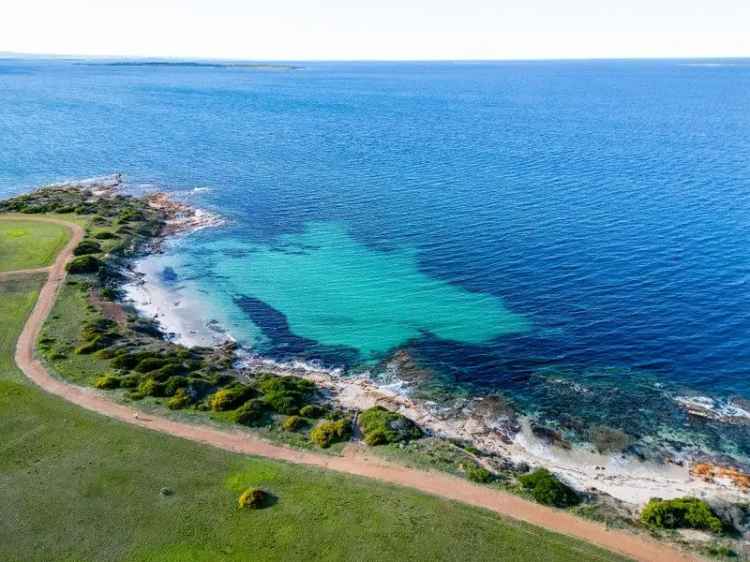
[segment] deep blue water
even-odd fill
[[[63,61],[0,61],[0,194],[11,194],[43,182],[123,171],[132,183],[149,182],[171,190],[211,187],[196,200],[232,218],[232,228],[200,235],[183,252],[200,261],[202,246],[214,248],[223,236],[252,247],[304,234],[311,224],[336,224],[356,242],[381,256],[407,248],[414,253],[419,273],[496,303],[529,322],[530,329],[478,341],[447,340],[422,329],[430,319],[409,326],[422,334],[404,343],[426,364],[455,380],[515,392],[521,401],[538,369],[564,369],[573,379],[594,374],[616,386],[648,379],[717,396],[750,395],[750,60],[707,65],[693,61],[620,61],[504,63],[317,63],[289,72],[226,68],[85,66]],[[266,330],[271,339],[295,330],[291,311],[270,307],[276,328]],[[341,363],[367,354],[342,341]],[[233,283],[234,298],[258,298]],[[313,346],[295,351],[322,356]],[[310,341],[309,333],[296,333],[297,340]],[[267,349],[284,349],[273,340]]]

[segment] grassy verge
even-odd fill
[[[23,269],[29,269],[45,267],[50,265],[57,254],[69,240],[70,232],[66,227],[55,224],[37,222],[21,219],[12,219],[4,218],[0,223],[0,272],[4,272]]]

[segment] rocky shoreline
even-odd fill
[[[344,409],[355,411],[379,405],[408,417],[432,435],[476,448],[500,465],[547,467],[579,491],[607,494],[631,505],[641,505],[653,497],[671,498],[688,495],[730,502],[747,501],[750,488],[750,477],[738,468],[709,462],[647,462],[622,453],[601,453],[581,445],[571,445],[556,433],[517,413],[502,396],[496,395],[457,399],[439,403],[413,396],[413,390],[419,382],[432,376],[429,371],[420,369],[406,351],[399,351],[380,367],[386,374],[386,381],[377,381],[368,375],[352,375],[318,369],[302,363],[282,364],[259,357],[243,357],[240,362],[248,373],[261,371],[306,378],[321,387],[329,400]],[[231,340],[231,336],[213,325],[197,326],[201,319],[187,317],[191,314],[171,314],[167,296],[154,298],[154,291],[149,292],[141,279],[141,295],[147,295],[148,306],[136,298],[131,302],[139,312],[156,319],[164,331],[185,345],[205,345],[197,334],[204,328],[213,338],[211,345]],[[166,218],[160,240],[225,224],[221,217],[176,200],[161,191],[145,195],[148,205],[162,213]],[[121,176],[115,175],[104,181],[100,179],[68,184],[92,190],[97,195],[112,196],[124,185]],[[708,411],[707,405],[692,400],[684,406],[697,411],[700,407]],[[151,251],[160,250],[157,243]]]

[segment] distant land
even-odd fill
[[[185,61],[129,61],[78,62],[76,64],[91,66],[137,67],[178,67],[201,68],[246,68],[264,70],[298,70],[304,68],[300,66],[286,64],[266,63],[231,63],[209,62]]]

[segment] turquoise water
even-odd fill
[[[317,342],[323,346],[342,346],[358,351],[364,360],[383,358],[385,354],[428,332],[441,339],[476,345],[487,344],[506,334],[527,332],[530,328],[528,320],[508,310],[501,299],[489,294],[470,291],[420,272],[416,250],[405,248],[387,252],[370,248],[352,238],[343,225],[336,223],[307,223],[303,232],[281,236],[269,246],[247,246],[229,239],[221,239],[205,245],[203,249],[231,256],[217,261],[212,269],[228,293],[251,295],[284,314],[290,332],[296,336]]]
[[[0,194],[14,193],[43,182],[123,171],[132,185],[150,184],[223,214],[230,225],[179,241],[153,265],[173,268],[177,282],[205,301],[206,321],[215,318],[258,353],[278,359],[303,359],[334,367],[378,369],[379,362],[404,349],[446,387],[481,394],[502,392],[524,411],[577,437],[594,424],[613,425],[643,441],[653,434],[689,436],[671,440],[670,446],[721,450],[739,456],[750,454],[748,425],[691,417],[672,399],[696,394],[712,396],[720,406],[750,397],[750,61],[610,61],[479,63],[309,63],[296,70],[268,72],[232,67],[78,65],[70,61],[0,60]]]

